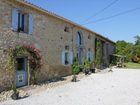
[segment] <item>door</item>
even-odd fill
[[[17,87],[21,87],[27,85],[28,78],[27,73],[27,58],[25,57],[20,57],[22,58],[17,58],[16,60],[17,64],[16,77],[16,85]]]

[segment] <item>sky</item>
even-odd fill
[[[133,43],[135,42],[134,36],[139,35],[140,35],[140,0],[26,0],[49,11],[53,12],[70,20],[98,33],[114,41],[123,40]],[[131,10],[130,11],[132,12],[125,12],[127,11]],[[112,18],[107,18],[107,17],[111,17]],[[99,19],[103,19],[102,21]],[[137,8],[136,10],[134,9]],[[120,14],[122,15],[117,15]]]

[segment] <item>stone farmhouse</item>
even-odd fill
[[[66,76],[71,74],[71,64],[73,63],[73,59],[77,56],[79,64],[82,64],[84,59],[89,59],[87,60],[93,61],[97,53],[96,50],[100,48],[101,64],[100,68],[107,67],[110,63],[110,55],[115,54],[115,43],[109,39],[95,32],[77,24],[69,20],[50,12],[28,2],[23,0],[0,0],[0,18],[1,16],[0,23],[0,92],[7,89],[11,87],[11,83],[15,83],[17,87],[25,86],[34,83],[44,82],[52,78]],[[101,43],[100,47],[97,46],[97,42]]]

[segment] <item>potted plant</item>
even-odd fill
[[[109,71],[107,72],[113,72],[112,68],[113,66],[112,62],[109,66]]]
[[[11,97],[14,101],[15,100],[19,99],[19,90],[18,92],[15,84],[12,84],[13,95],[12,93]]]
[[[89,62],[86,58],[84,61],[84,69],[85,75],[88,75],[90,70],[89,71],[90,67],[90,60]]]
[[[76,82],[77,80],[77,76],[76,76],[80,71],[80,67],[78,62],[76,58],[75,58],[73,63],[72,66],[72,71],[73,77],[72,78],[72,82]]]
[[[96,61],[95,60],[91,62],[90,65],[90,71],[93,73],[95,73],[96,67]]]

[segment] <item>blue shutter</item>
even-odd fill
[[[18,10],[15,8],[13,8],[12,11],[12,29],[15,31],[19,30],[18,29]]]
[[[87,60],[88,60],[90,52],[88,50],[87,54],[87,58],[86,56]]]
[[[65,51],[63,51],[61,57],[62,64],[65,65]]]
[[[29,14],[29,32],[27,33],[32,34],[33,32],[33,18],[32,14]]]
[[[90,52],[90,57],[92,62],[94,60],[93,56],[93,52]]]
[[[94,58],[93,57],[93,52],[89,51],[87,53],[87,59],[90,58],[91,60],[92,62]]]
[[[70,64],[73,64],[73,52],[71,50],[70,55]]]

